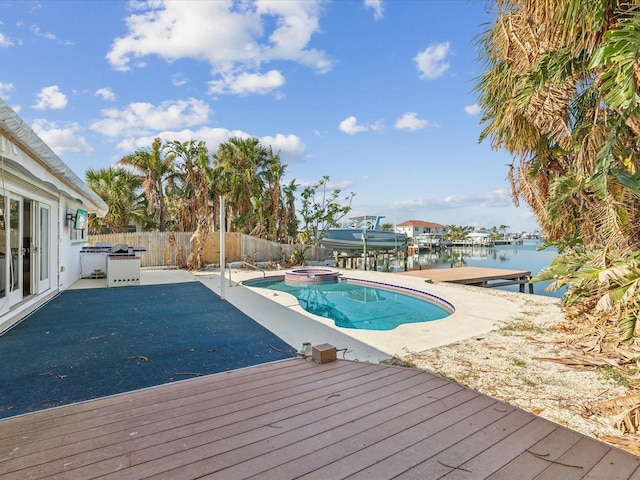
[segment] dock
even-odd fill
[[[534,292],[533,285],[530,281],[532,276],[530,271],[498,269],[481,267],[456,267],[452,268],[413,270],[395,273],[418,277],[435,282],[444,282],[485,287],[498,287],[512,285],[519,285],[519,291],[524,294],[526,285],[528,285],[528,293],[533,294]]]

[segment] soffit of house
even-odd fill
[[[5,162],[9,162],[11,166],[33,179],[44,182],[47,186],[52,187],[73,199],[81,199],[89,211],[103,217],[108,211],[108,205],[76,175],[17,114],[0,99],[0,127],[20,149],[34,161],[42,166],[46,171],[51,173],[52,178],[48,179],[44,176],[36,176],[23,165],[3,155]]]

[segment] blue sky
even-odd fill
[[[78,1],[72,0],[4,1],[0,1],[0,95],[82,179],[89,168],[104,168],[138,149],[148,148],[155,137],[171,140],[204,140],[211,151],[233,136],[253,136],[272,146],[287,166],[285,177],[305,186],[329,175],[332,186],[355,194],[352,214],[383,214],[390,223],[414,219],[439,223],[485,227],[509,225],[512,231],[534,231],[536,224],[526,205],[514,207],[506,178],[510,155],[492,150],[488,141],[477,142],[482,127],[473,87],[484,66],[478,60],[477,37],[494,17],[488,0],[349,0],[317,1],[268,0]]]

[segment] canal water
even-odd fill
[[[524,240],[522,245],[503,245],[491,247],[484,246],[466,247],[453,247],[437,252],[427,252],[408,256],[408,268],[456,268],[462,259],[462,266],[467,266],[529,271],[535,276],[544,268],[550,265],[557,256],[557,250],[553,247],[537,250],[541,243],[537,240]],[[565,293],[566,288],[556,291],[545,291],[551,282],[534,283],[534,294],[560,297]],[[518,291],[519,285],[498,287],[505,290]],[[529,291],[527,286],[524,291]]]

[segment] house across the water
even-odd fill
[[[417,220],[409,220],[398,224],[395,228],[397,232],[406,234],[409,239],[417,238],[421,235],[427,235],[435,239],[443,240],[448,230],[447,226],[436,223]]]
[[[83,182],[4,101],[0,100],[0,334],[32,311],[80,278],[80,250],[87,242],[87,216],[90,212],[104,217],[108,208],[104,201]]]

